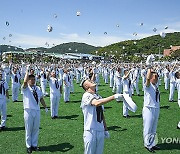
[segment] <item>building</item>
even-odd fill
[[[163,56],[170,56],[172,52],[177,51],[175,50],[180,50],[180,46],[171,46],[171,49],[164,49]]]
[[[76,53],[64,53],[66,54],[51,53],[41,52],[33,50],[31,51],[13,51],[3,52],[2,55],[2,60],[5,62],[9,62],[9,61],[17,63],[26,62],[34,63],[45,62],[57,62],[62,59],[67,60],[79,60],[86,61],[91,60],[98,61],[104,59],[102,56],[98,56],[90,54]]]

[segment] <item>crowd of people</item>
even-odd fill
[[[139,97],[143,97],[140,95],[140,91],[144,92],[144,103],[142,115],[143,117],[143,128],[144,146],[150,153],[160,149],[160,147],[156,146],[154,138],[155,138],[158,121],[160,105],[160,93],[159,86],[164,85],[164,89],[169,91],[169,102],[178,102],[180,108],[180,63],[176,62],[172,64],[153,64],[151,63],[145,64],[121,63],[87,62],[72,61],[74,62],[61,61],[61,64],[37,64],[15,64],[11,63],[5,64],[1,63],[0,78],[0,107],[1,121],[0,130],[2,131],[6,129],[7,110],[6,104],[10,101],[9,93],[9,89],[11,86],[12,98],[12,102],[18,102],[20,93],[23,95],[24,114],[26,149],[27,147],[27,153],[31,153],[38,150],[38,140],[40,120],[40,103],[42,104],[46,112],[49,112],[43,97],[50,96],[50,106],[51,118],[54,119],[58,118],[58,112],[60,100],[62,96],[65,103],[69,103],[71,93],[74,93],[74,84],[80,84],[85,91],[82,97],[81,107],[84,117],[84,132],[83,136],[84,142],[84,153],[89,154],[99,154],[103,153],[104,142],[104,138],[109,136],[103,112],[104,109],[103,104],[107,103],[115,99],[117,101],[123,101],[123,109],[122,116],[125,118],[130,118],[129,113],[129,108],[126,101],[123,97],[127,93],[131,98],[136,93]],[[98,94],[98,87],[100,84],[100,78],[102,77],[105,84],[109,85],[114,95],[103,98]],[[178,96],[178,100],[174,100],[175,90],[177,88]],[[180,121],[177,126],[177,129],[180,129]],[[47,84],[49,84],[49,91],[47,91]],[[142,82],[142,87],[139,86],[139,82]]]

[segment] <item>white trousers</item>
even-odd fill
[[[110,79],[110,88],[112,88],[114,83],[114,78],[111,74]]]
[[[164,78],[165,88],[165,90],[168,90],[169,84],[169,78]]]
[[[25,130],[25,135],[26,147],[28,148],[32,146],[35,147],[37,147],[38,143],[39,128],[40,124],[40,110],[36,110],[26,109],[24,110],[24,114]]]
[[[76,83],[80,83],[80,74],[76,74]]]
[[[134,82],[132,87],[134,87],[138,96],[140,94],[139,91],[138,82],[136,81]],[[134,88],[133,91],[134,93]]]
[[[170,82],[170,88],[169,101],[173,101],[174,100],[174,96],[175,86],[176,83],[174,82]]]
[[[116,84],[115,80],[114,80],[112,92],[114,93],[116,89]]]
[[[104,131],[99,131],[92,130],[88,131],[84,131],[83,137],[84,141],[84,154],[101,154],[103,153],[104,145]]]
[[[41,87],[43,95],[45,96],[46,94],[46,89],[47,81],[41,81],[40,84],[41,82]]]
[[[12,84],[12,101],[18,100],[19,89],[19,85]]]
[[[6,125],[7,113],[6,99],[7,98],[0,98],[0,109],[1,119],[1,123],[0,127],[5,126]]]
[[[158,121],[159,115],[159,108],[143,107],[143,113],[142,111],[143,119],[143,132],[144,142],[144,146],[148,148],[152,148],[156,144],[155,142],[155,138]]]
[[[52,94],[51,92],[50,97],[50,101],[51,105],[50,103],[51,113],[51,117],[58,116],[59,103],[60,99],[60,94],[53,94],[55,93]]]
[[[8,75],[4,77],[6,78],[5,79],[9,86],[10,79],[10,76]]]
[[[129,115],[128,110],[129,110],[126,106],[124,102],[126,101],[123,99],[123,116],[125,116]],[[123,92],[123,94],[129,94],[130,98],[132,96],[131,93],[127,92]]]
[[[69,101],[70,93],[70,87],[68,86],[64,86],[64,102],[65,102]]]
[[[108,74],[104,74],[104,80],[107,85],[108,82]]]
[[[95,81],[97,84],[98,86],[99,84],[99,74],[96,74],[95,77]]]
[[[74,86],[73,81],[71,81],[70,88],[70,92],[74,92]]]
[[[180,90],[178,88],[178,104],[180,108]]]

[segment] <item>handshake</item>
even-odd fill
[[[148,66],[152,66],[153,64],[153,62],[155,59],[154,55],[150,55],[147,57],[146,64]]]
[[[114,97],[115,100],[116,98],[116,101],[120,101],[123,97],[123,94],[115,94]]]

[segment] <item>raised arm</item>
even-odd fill
[[[29,72],[30,66],[27,66],[26,73],[24,79],[24,83],[23,81],[22,88],[24,88],[25,89],[28,85],[29,76]]]
[[[146,80],[146,86],[149,87],[150,85],[151,72],[151,68],[148,68],[148,70]]]

